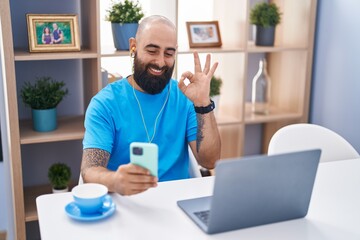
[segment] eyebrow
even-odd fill
[[[149,44],[144,47],[146,48],[155,48],[160,49],[160,46],[159,46],[155,44]],[[171,47],[167,47],[169,48],[165,48],[165,50],[176,51],[176,49]]]

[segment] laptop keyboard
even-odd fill
[[[194,212],[195,215],[206,225],[208,225],[208,222],[210,214],[210,210],[208,210],[204,211]]]

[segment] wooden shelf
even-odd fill
[[[38,220],[36,204],[36,198],[41,195],[46,194],[48,194],[52,192],[51,187],[50,185],[43,185],[41,186],[29,187],[25,187],[24,190],[24,195],[25,215],[25,220],[26,222]]]
[[[113,47],[106,46],[102,46],[101,49],[101,57],[116,57],[125,56],[129,56],[130,53],[129,50],[119,51],[117,50]]]
[[[36,198],[41,195],[48,194],[52,193],[52,187],[49,185],[42,185],[38,186],[24,187],[24,196],[25,216],[25,221],[28,222],[33,221],[37,221],[38,219],[36,204]],[[70,184],[69,191],[76,185],[77,185],[77,182],[71,182]]]
[[[258,53],[271,52],[275,52],[294,51],[306,51],[307,49],[306,47],[292,46],[282,46],[266,47],[262,47],[256,46],[255,47],[254,42],[248,42],[247,51],[247,52],[252,53]]]
[[[56,60],[77,59],[85,59],[98,58],[98,53],[97,55],[96,51],[86,50],[86,49],[79,52],[65,52],[57,53],[59,52],[53,53],[31,53],[25,50],[15,50],[14,55],[15,61],[23,61],[44,60]]]
[[[238,52],[239,53],[244,52],[244,48],[237,47],[225,46],[226,47],[212,48],[182,48],[178,49],[178,54],[192,54],[195,50],[199,53],[234,53]],[[129,56],[129,52],[128,50],[122,51],[118,51],[113,48],[109,47],[102,47],[101,53],[101,57],[116,57]]]
[[[29,144],[51,142],[62,141],[75,140],[79,140],[83,138],[84,132],[83,121],[84,123],[84,116],[78,116],[74,117],[63,117],[58,119],[58,127],[55,131],[47,132],[37,132],[32,129],[32,120],[20,120],[20,140],[21,144]]]
[[[232,125],[241,124],[241,119],[236,118],[234,117],[228,116],[224,116],[217,114],[219,115],[216,115],[217,124],[220,126],[228,125]]]
[[[255,124],[271,122],[277,121],[288,120],[300,119],[302,115],[299,113],[286,111],[272,107],[270,109],[270,113],[266,115],[256,114],[252,113],[251,108],[251,103],[246,103],[245,114],[245,118],[244,120],[245,124]]]

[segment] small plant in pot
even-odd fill
[[[215,114],[217,114],[219,107],[220,91],[222,84],[222,80],[220,77],[212,76],[210,84],[210,98],[214,101],[215,105]]]
[[[33,128],[36,131],[43,132],[54,131],[57,127],[57,120],[56,107],[68,93],[68,89],[63,89],[66,83],[56,81],[49,77],[39,77],[33,86],[30,82],[25,82],[24,86],[22,87],[20,95],[25,105],[31,107],[32,110]]]
[[[274,46],[275,31],[275,27],[280,23],[281,19],[281,14],[278,7],[275,3],[271,3],[263,2],[264,3],[259,3],[254,6],[251,10],[250,15],[250,22],[256,26],[256,36],[255,45],[260,46]]]
[[[108,13],[105,19],[111,22],[114,43],[116,50],[129,50],[129,40],[131,37],[135,37],[138,28],[138,24],[140,20],[144,17],[144,13],[142,12],[142,8],[138,1],[134,2],[130,0],[126,0],[122,2],[112,2],[111,8],[107,11]]]
[[[55,163],[50,166],[50,167],[48,171],[48,178],[51,184],[53,189],[53,193],[63,192],[67,192],[68,191],[68,187],[71,177],[71,171],[70,167],[63,163]]]

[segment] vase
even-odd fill
[[[67,187],[64,189],[58,189],[52,188],[52,192],[55,193],[62,193],[70,191],[69,190],[69,188]]]
[[[275,26],[264,27],[260,26],[256,26],[256,34],[255,45],[260,46],[274,46],[275,30]]]
[[[266,62],[265,58],[259,61],[259,67],[258,71],[254,77],[252,81],[252,112],[256,114],[268,114],[269,112],[270,100],[270,93],[271,81],[266,68]]]
[[[129,40],[131,37],[135,37],[138,27],[138,23],[124,23],[126,24],[118,23],[113,23],[111,24],[112,28],[112,31],[114,44],[116,49],[119,50],[129,50]]]
[[[51,108],[53,109],[32,109],[32,114],[33,128],[35,131],[42,132],[47,132],[55,130],[57,127],[57,113],[56,108]]]

